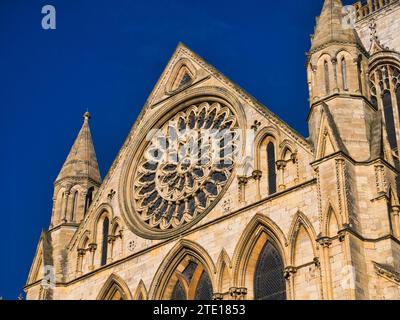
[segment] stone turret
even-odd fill
[[[87,111],[84,115],[84,122],[80,131],[56,179],[54,186],[54,202],[51,227],[67,223],[79,223],[84,217],[90,205],[94,195],[101,183],[101,179],[94,147],[89,126],[90,115]]]

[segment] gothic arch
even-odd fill
[[[110,222],[111,222],[114,215],[113,213],[113,209],[110,204],[104,203],[97,208],[96,213],[94,216],[92,227],[93,233],[93,242],[96,243],[97,239],[98,227],[99,223],[106,217],[108,218]]]
[[[88,230],[86,230],[82,235],[78,243],[77,249],[85,249],[88,243],[89,243],[90,237],[90,231]]]
[[[114,217],[111,222],[111,233],[109,234],[114,235],[116,235],[116,231],[118,231],[118,227],[120,229],[122,229],[121,219],[118,217]]]
[[[358,83],[354,88],[353,83],[349,76],[358,74],[359,70],[357,70],[357,67],[353,61],[358,59],[353,58],[352,54],[345,50],[341,48],[336,55],[337,65],[337,72],[338,74],[337,78],[340,90],[347,91],[351,91],[353,92],[359,89]],[[342,65],[344,60],[344,66]]]
[[[138,284],[137,288],[133,297],[134,300],[146,300],[148,299],[148,295],[147,290],[143,281],[144,280],[140,280],[139,284]]]
[[[306,215],[299,211],[298,211],[294,217],[291,224],[288,235],[289,242],[290,246],[290,266],[297,266],[295,262],[296,258],[298,241],[298,237],[300,233],[300,231],[304,230],[307,236],[312,249],[313,258],[317,257],[317,253],[315,244],[315,240],[317,236],[313,227],[313,226],[309,220]]]
[[[83,188],[78,184],[76,184],[71,188],[70,193],[70,195],[68,203],[68,216],[69,214],[68,220],[72,222],[79,222],[83,219],[83,215],[82,215],[78,213],[82,213],[79,210],[82,197]]]
[[[52,225],[61,223],[63,218],[63,212],[62,212],[65,193],[67,191],[66,187],[62,186],[58,191],[55,197],[54,212],[55,221],[52,223],[54,224]]]
[[[231,287],[232,279],[232,264],[230,259],[225,249],[223,248],[218,258],[217,263],[217,284],[216,291],[219,293],[226,293],[229,289]]]
[[[328,53],[324,53],[317,59],[317,75],[316,79],[317,79],[316,83],[318,84],[318,96],[321,97],[327,96],[333,93],[334,85],[335,84],[334,77],[334,71],[333,67],[332,58]]]
[[[322,219],[322,229],[321,227],[322,236],[331,237],[329,236],[334,236],[337,234],[333,234],[332,229],[333,225],[339,232],[342,225],[342,220],[339,214],[337,214],[337,210],[334,207],[330,201],[327,206],[327,208],[324,212]]]
[[[253,277],[255,272],[257,259],[263,249],[264,245],[269,242],[277,249],[285,266],[287,265],[288,257],[287,247],[288,245],[284,234],[280,228],[269,218],[261,214],[256,214],[246,227],[241,236],[235,249],[234,258],[234,263],[233,282],[235,287],[246,287],[248,291],[248,299],[254,299]]]
[[[274,126],[268,126],[270,127],[263,128],[257,135],[254,140],[254,157],[255,155],[254,163],[256,171],[261,169],[261,151],[262,145],[266,144],[271,141],[274,142],[275,146],[276,153],[278,156],[278,148],[280,137],[280,133],[279,129]]]
[[[344,144],[339,142],[341,142],[339,137],[335,135],[335,127],[332,127],[331,122],[330,124],[329,118],[332,117],[327,108],[323,107],[321,111],[321,116],[320,125],[316,149],[315,154],[316,159],[319,159],[336,152],[341,149],[344,149]]]
[[[181,72],[183,71],[189,75],[190,79],[189,85],[192,82],[196,79],[197,73],[196,69],[193,64],[190,60],[186,58],[181,58],[173,67],[173,69],[167,82],[165,88],[167,94],[172,94],[181,89],[181,86],[177,85],[176,83]],[[186,86],[182,86],[182,88],[187,87],[187,84]]]
[[[204,268],[211,280],[212,288],[217,288],[215,279],[216,269],[212,260],[208,253],[198,244],[189,240],[184,239],[181,240],[170,250],[157,270],[150,287],[149,296],[153,300],[160,300],[165,299],[165,297],[168,285],[177,268],[185,258],[190,257],[195,259]]]
[[[296,153],[296,149],[294,145],[290,140],[286,139],[280,143],[279,148],[280,149],[279,158],[277,158],[283,160],[287,160],[289,159],[285,159],[286,152],[290,152],[290,154]]]
[[[132,296],[128,286],[126,284],[122,278],[115,274],[111,274],[109,278],[106,281],[99,293],[96,299],[99,300],[132,300]]]

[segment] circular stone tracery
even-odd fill
[[[220,194],[227,183],[234,168],[234,160],[237,150],[238,135],[235,129],[237,125],[237,119],[229,107],[217,102],[204,102],[197,105],[193,105],[177,114],[160,128],[146,147],[139,160],[134,180],[134,204],[137,215],[146,228],[157,231],[167,230],[181,227],[194,220],[208,209]]]

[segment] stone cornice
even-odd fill
[[[368,107],[374,111],[378,111],[364,95],[358,94],[342,93],[338,92],[340,93],[334,93],[315,102],[312,102],[310,106],[310,110],[307,116],[306,122],[307,121],[308,122],[312,113],[316,107],[331,100],[336,98],[357,99],[361,99],[366,103]]]
[[[377,275],[381,276],[390,281],[400,286],[400,272],[395,271],[391,266],[383,265],[376,262],[373,262],[375,270]]]
[[[376,164],[380,162],[385,165],[387,165],[385,166],[394,172],[392,173],[398,174],[397,169],[384,159],[382,158],[376,158],[371,160],[363,161],[357,161],[355,160],[345,153],[341,151],[336,151],[338,152],[333,153],[310,163],[310,165],[314,167],[319,165],[324,162],[335,158],[340,157],[344,158],[349,161],[354,165],[359,166],[363,166]]]
[[[307,53],[307,60],[306,64],[308,64],[312,55],[317,52],[325,49],[333,45],[340,45],[351,46],[355,46],[367,57],[369,57],[369,54],[363,46],[356,42],[352,41],[330,41],[317,47],[311,50]]]

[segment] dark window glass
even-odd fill
[[[189,284],[191,282],[193,275],[197,267],[197,264],[195,262],[191,261],[185,269],[183,273]]]
[[[346,61],[344,57],[341,62],[342,74],[343,90],[347,91],[348,90],[347,79],[347,70]]]
[[[191,78],[188,73],[185,73],[180,83],[179,87],[185,86],[186,85],[190,83],[192,79]]]
[[[186,295],[183,288],[182,287],[179,281],[178,280],[174,288],[172,293],[171,300],[186,300]]]
[[[284,277],[283,262],[278,251],[272,243],[267,242],[261,252],[257,262],[254,278],[254,284],[255,300],[286,300],[285,278]]]
[[[78,205],[77,199],[78,201],[78,192],[77,190],[74,194],[73,205],[72,212],[71,221],[74,222],[76,218],[76,214]]]
[[[378,108],[378,105],[377,98],[374,96],[371,97],[371,102],[374,107],[377,108]]]
[[[203,271],[198,284],[195,295],[195,300],[211,300],[213,292],[212,287],[211,281],[206,271]]]
[[[87,192],[85,202],[85,209],[84,213],[86,216],[86,213],[91,204],[93,199],[93,195],[94,187],[90,187]]]
[[[324,66],[325,85],[325,88],[326,94],[329,94],[330,90],[329,75],[329,66],[327,61],[325,61]]]
[[[358,59],[357,64],[357,69],[358,73],[357,71],[358,76],[359,90],[361,94],[363,93],[362,82],[362,78],[361,76],[363,71],[362,70],[361,62],[360,59]]]
[[[270,195],[276,193],[276,173],[275,154],[275,150],[274,143],[270,142],[267,147],[267,151],[268,171],[268,175],[269,193]]]
[[[109,223],[109,219],[106,217],[103,222],[103,236],[102,243],[101,262],[101,266],[105,265],[107,262],[107,251],[108,237]]]
[[[387,132],[390,145],[393,150],[397,150],[397,144],[395,127],[392,104],[391,95],[389,91],[386,91],[383,96],[382,100],[383,100],[384,113]]]

